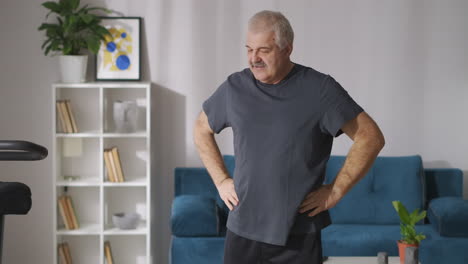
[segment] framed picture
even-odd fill
[[[106,37],[105,41],[101,41],[101,45],[96,57],[96,80],[101,81],[139,81],[141,78],[141,17],[101,17],[101,25],[108,29],[112,36]]]

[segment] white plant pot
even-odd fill
[[[59,59],[61,78],[62,83],[78,83],[86,81],[86,72],[88,55],[60,55]]]

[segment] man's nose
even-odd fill
[[[252,56],[251,60],[252,58],[252,62],[260,62],[261,60],[261,58],[259,57],[257,52],[253,52]]]

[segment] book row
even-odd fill
[[[59,264],[71,264],[73,263],[69,245],[68,244],[67,242],[63,242],[58,244],[58,248]],[[107,264],[114,264],[110,242],[105,240],[104,245],[104,253],[105,259]]]
[[[73,205],[71,197],[67,195],[63,195],[58,198],[58,204],[59,210],[63,220],[66,229],[71,230],[78,229],[79,225]]]
[[[73,111],[72,112],[71,102],[68,98],[64,100],[57,100],[56,103],[57,110],[59,122],[63,133],[78,133],[78,129]]]
[[[110,182],[124,182],[125,180],[123,172],[122,165],[118,149],[117,147],[113,147],[104,150],[104,159],[106,168],[107,176]]]

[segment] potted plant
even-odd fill
[[[405,262],[405,251],[407,247],[418,247],[421,241],[427,237],[421,233],[416,233],[415,226],[416,223],[422,220],[426,217],[426,211],[424,210],[419,213],[419,209],[416,209],[410,214],[403,204],[399,201],[393,201],[392,203],[400,218],[400,227],[402,236],[401,240],[397,241],[399,250],[400,260],[401,264]]]
[[[99,49],[101,40],[110,35],[109,31],[104,27],[100,25],[101,18],[92,12],[99,11],[110,12],[109,10],[99,7],[89,7],[87,4],[80,8],[80,0],[58,0],[58,2],[50,1],[44,3],[41,5],[50,11],[45,18],[47,19],[51,13],[56,14],[56,23],[42,23],[38,29],[40,31],[45,31],[46,35],[46,39],[41,48],[43,49],[46,56],[51,52],[62,54],[59,58],[62,77],[62,82],[84,82],[85,80],[87,61],[87,55],[83,55],[83,51],[88,50],[93,53],[97,53]]]

